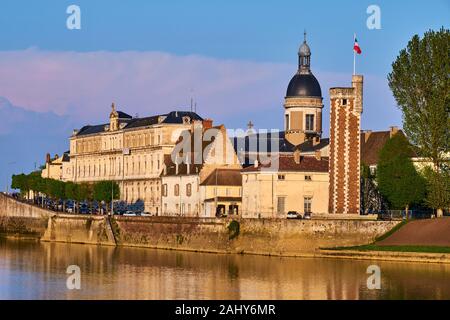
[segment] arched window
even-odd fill
[[[188,183],[186,186],[186,194],[189,198],[191,196],[192,192],[192,187],[191,183]]]

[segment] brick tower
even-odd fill
[[[363,75],[352,75],[352,87],[340,88],[332,88],[329,90],[330,96],[330,162],[329,169],[330,173],[329,196],[329,212],[337,214],[359,214],[360,210],[360,120],[363,109]]]

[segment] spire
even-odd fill
[[[311,52],[309,47],[307,43],[306,36],[307,34],[305,29],[304,32],[304,40],[302,44],[299,49],[298,55],[299,57],[299,61],[298,72],[301,73],[310,73],[310,62]]]

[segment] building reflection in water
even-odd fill
[[[20,242],[0,239],[0,298],[5,299],[450,299],[450,266],[445,265],[358,261],[331,259],[308,259],[237,255],[221,255],[136,248],[120,248],[70,244]],[[368,290],[366,284],[367,279],[366,268],[372,264],[380,265],[382,282],[381,290]],[[70,265],[78,265],[81,269],[81,290],[66,290],[66,268]]]

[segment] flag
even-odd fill
[[[361,54],[362,50],[361,52],[361,48],[360,48],[357,40],[355,36],[354,42],[354,46],[353,49],[357,54]]]

